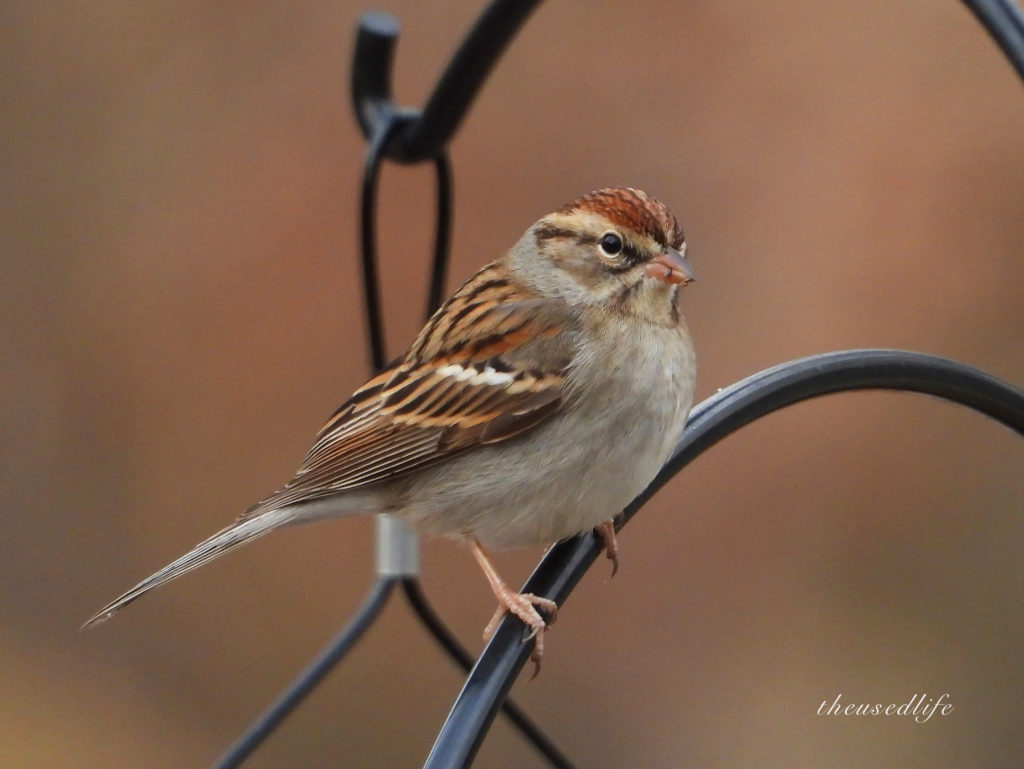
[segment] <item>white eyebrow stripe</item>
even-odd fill
[[[456,364],[448,364],[436,370],[441,376],[453,378],[457,381],[462,381],[474,385],[500,386],[511,384],[514,380],[514,376],[506,372],[500,372],[487,364],[482,371]]]

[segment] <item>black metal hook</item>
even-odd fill
[[[388,14],[373,12],[363,14],[358,28],[351,85],[355,111],[362,131],[368,139],[375,135],[382,120],[396,120],[397,126],[382,149],[385,156],[400,163],[413,163],[435,157],[447,146],[483,83],[502,53],[540,0],[495,0],[485,9],[452,58],[422,110],[397,107],[391,96],[392,65],[399,29],[398,21]]]

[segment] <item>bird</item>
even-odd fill
[[[499,605],[483,636],[488,639],[507,612],[521,619],[535,643],[531,655],[537,674],[544,651],[544,631],[558,614],[554,600],[510,588],[492,564],[491,550],[550,544],[593,530],[601,537],[614,574],[619,559],[613,519],[655,477],[681,435],[693,400],[697,363],[691,336],[679,308],[678,290],[695,280],[680,224],[664,204],[637,188],[613,187],[593,191],[537,220],[506,254],[481,268],[444,302],[401,356],[360,387],[325,423],[293,478],[227,526],[100,609],[82,627],[93,627],[151,590],[282,526],[362,513],[385,513],[399,518],[419,533],[462,540],[478,562]]]

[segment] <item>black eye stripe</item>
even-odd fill
[[[540,246],[544,241],[552,239],[575,239],[579,245],[599,247],[602,236],[582,236],[570,229],[551,226],[546,226],[539,229],[537,235],[537,241]],[[614,267],[608,266],[614,272],[623,272],[631,268],[645,259],[641,251],[627,239],[623,238],[622,250],[616,255],[622,264]]]
[[[621,249],[617,255],[617,261],[621,262],[621,272],[632,267],[644,260],[643,256],[639,249],[630,242],[623,240]]]
[[[640,250],[633,244],[627,240],[623,239],[623,247],[617,256],[627,263],[626,267],[630,267],[644,260],[645,258]],[[581,245],[585,245],[600,246],[600,238],[589,236],[582,236],[577,238],[577,243]]]
[[[624,248],[625,261],[627,261],[631,266],[643,261],[643,257],[640,251],[630,243],[626,242]]]

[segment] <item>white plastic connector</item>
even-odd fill
[[[419,575],[419,543],[417,535],[402,521],[388,515],[378,514],[376,518],[376,570],[379,577],[410,577]]]

